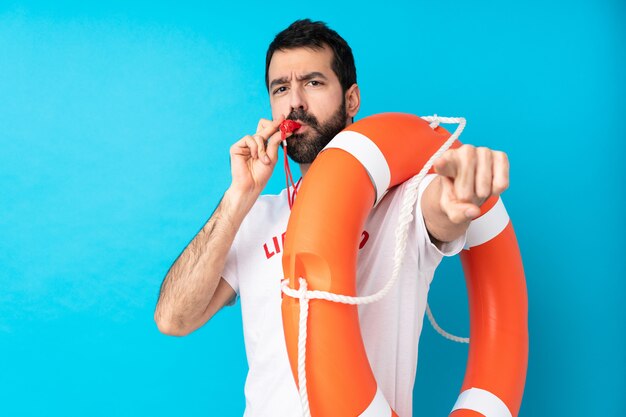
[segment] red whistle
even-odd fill
[[[294,183],[289,166],[287,153],[286,146],[286,133],[292,133],[302,126],[297,122],[292,120],[286,119],[280,123],[279,127],[281,132],[281,140],[283,141],[284,155],[285,160],[284,160],[286,176],[287,192],[288,201],[290,209],[293,205],[297,192],[297,184]],[[293,194],[290,192],[293,186]]]
[[[301,127],[301,126],[302,125],[295,121],[287,119],[280,123],[280,128],[282,139],[284,140],[287,133],[290,133],[296,130]]]

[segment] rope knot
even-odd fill
[[[299,289],[294,289],[289,287],[289,280],[290,279],[286,278],[281,281],[281,289],[283,293],[291,297],[300,299],[301,300],[309,300],[308,291],[308,287],[305,278],[301,277],[299,280]]]
[[[432,120],[429,126],[433,129],[434,129],[439,126],[440,122],[440,119],[436,113],[429,119]]]

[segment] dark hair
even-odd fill
[[[350,47],[347,43],[338,33],[331,29],[323,22],[318,21],[314,22],[309,19],[302,19],[294,22],[284,30],[278,33],[268,48],[266,55],[266,61],[265,78],[266,86],[269,92],[269,85],[268,72],[271,60],[273,55],[276,50],[284,50],[301,47],[305,47],[317,50],[324,48],[325,45],[331,48],[333,55],[331,67],[338,78],[344,93],[356,82],[356,70],[352,51]]]

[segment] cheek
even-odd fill
[[[316,117],[319,124],[322,125],[326,123],[331,117],[333,113],[331,108],[327,106],[328,107],[317,109],[310,109],[310,113],[311,113]]]
[[[342,99],[341,94],[335,94],[330,97],[327,95],[319,97],[319,100],[314,99],[310,100],[309,111],[314,114],[320,123],[324,123],[331,119],[341,104]]]
[[[285,117],[289,114],[289,110],[288,106],[285,106],[280,103],[274,102],[275,103],[271,103],[272,119],[275,120],[281,118],[282,116],[286,116]]]

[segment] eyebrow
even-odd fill
[[[306,81],[310,80],[314,78],[321,78],[325,80],[327,80],[327,78],[323,73],[319,72],[310,72],[300,77],[296,77],[297,81]],[[286,83],[289,81],[288,77],[283,77],[272,80],[270,84],[270,89],[277,85]]]

